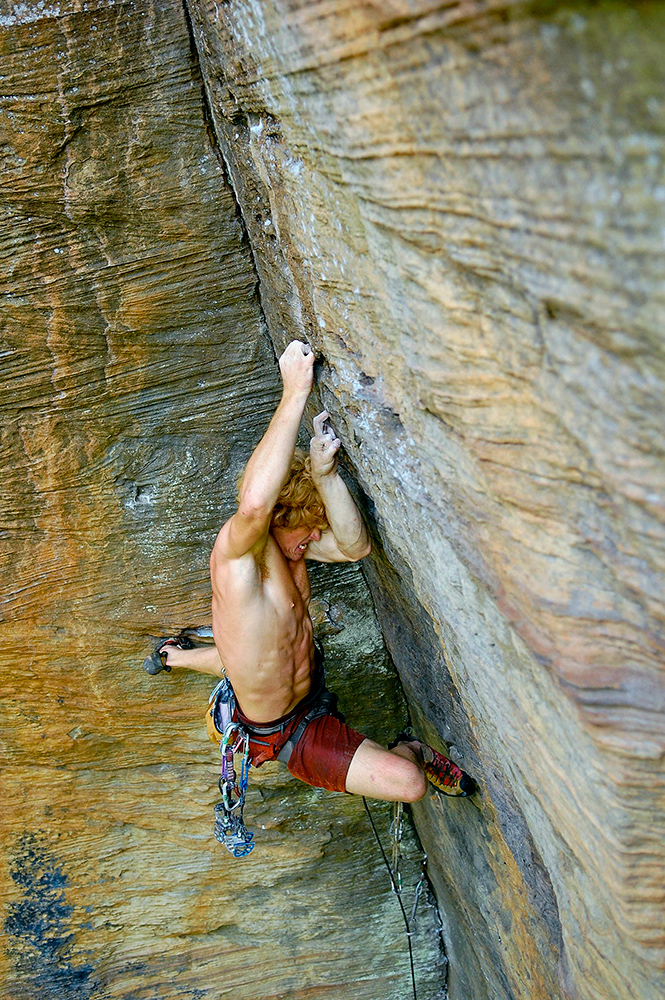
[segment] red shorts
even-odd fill
[[[346,777],[352,759],[357,749],[365,739],[363,735],[348,726],[341,715],[336,713],[319,716],[309,723],[293,749],[287,767],[292,774],[309,785],[333,791],[345,791]],[[287,723],[282,732],[277,732],[268,736],[250,738],[250,761],[256,768],[268,761],[275,760],[283,747],[309,709],[307,705]],[[269,728],[273,723],[253,723],[237,710],[233,716],[251,730],[253,726]],[[279,719],[273,725],[279,725]]]

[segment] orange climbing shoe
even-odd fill
[[[473,794],[477,787],[472,777],[461,769],[449,758],[432,747],[415,738],[404,733],[400,733],[389,745],[391,749],[401,742],[409,745],[419,758],[428,780],[437,790],[449,796],[466,797]]]
[[[420,743],[420,749],[423,759],[423,769],[430,783],[441,792],[450,796],[470,796],[475,790],[475,783],[469,775],[461,769],[449,758],[435,750],[427,744]]]

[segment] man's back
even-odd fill
[[[264,548],[258,552],[248,552],[238,558],[228,557],[228,522],[220,532],[211,557],[211,576],[213,591],[212,611],[215,642],[227,674],[245,714],[258,722],[268,722],[285,715],[308,693],[313,665],[312,623],[308,611],[310,588],[304,560],[289,561],[270,533],[267,537]]]

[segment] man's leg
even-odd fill
[[[309,721],[296,740],[288,759],[288,770],[297,778],[312,786],[350,793],[388,801],[416,802],[426,794],[428,781],[446,795],[463,796],[472,794],[475,788],[473,780],[446,756],[419,740],[401,733],[396,738],[394,748],[387,750],[348,726],[339,714],[328,712]],[[296,716],[292,724],[296,729],[286,731],[285,740],[297,730],[303,718]]]
[[[351,762],[346,780],[346,790],[353,793],[391,801],[398,800],[408,802],[417,801],[425,795],[428,781],[440,791],[449,796],[471,796],[477,788],[473,779],[446,756],[427,744],[400,734],[397,745],[392,750],[386,750],[369,740],[365,740],[358,748]],[[395,757],[402,758],[402,762],[396,761]]]
[[[222,664],[215,644],[210,644],[190,649],[181,649],[174,646],[167,646],[164,651],[166,655],[166,662],[172,669],[187,669],[222,677]]]
[[[356,752],[350,764],[346,779],[346,789],[349,793],[387,801],[415,802],[424,797],[427,790],[427,779],[414,751],[403,742],[392,750],[386,750],[369,739],[365,739]]]
[[[146,672],[153,675],[163,670],[186,669],[213,675],[218,677],[222,677],[222,665],[215,644],[194,647],[189,639],[180,636],[162,640],[145,660],[143,666]],[[182,648],[188,645],[193,648]]]

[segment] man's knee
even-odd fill
[[[427,788],[427,780],[419,765],[402,753],[398,754],[386,750],[369,740],[365,740],[356,751],[346,776],[346,790],[354,794],[367,795],[368,797],[393,801],[416,802],[425,795]]]
[[[417,802],[426,795],[428,783],[427,779],[412,750],[403,744],[394,748],[389,752],[394,756],[405,762],[406,767],[401,769],[403,792],[402,801],[410,803]]]
[[[407,781],[405,781],[403,789],[404,795],[401,799],[402,802],[413,803],[418,801],[425,797],[428,785],[426,776],[418,765],[415,763]]]

